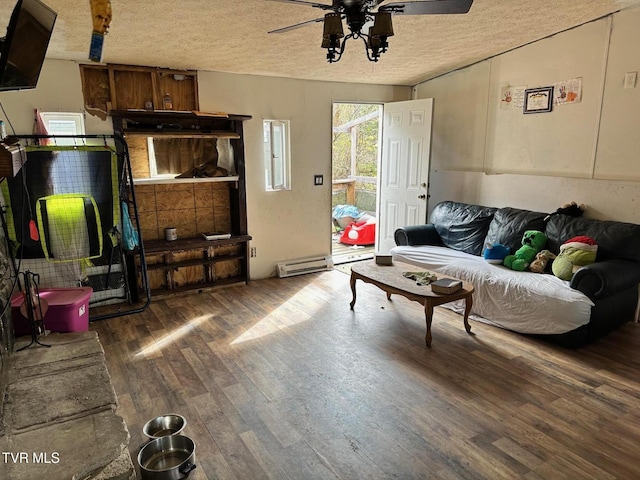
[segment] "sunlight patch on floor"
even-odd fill
[[[322,306],[319,302],[315,308],[309,308],[308,299],[311,294],[305,292],[316,290],[313,285],[308,285],[302,289],[295,295],[260,320],[231,342],[230,345],[236,345],[240,343],[261,338],[280,331],[284,329],[304,322],[312,318],[315,312]],[[305,310],[303,312],[303,303],[297,300],[297,296],[308,297],[304,305]]]
[[[183,337],[193,330],[202,323],[215,317],[209,315],[202,315],[190,320],[180,327],[173,330],[159,339],[142,348],[139,352],[135,354],[136,357],[147,356],[151,355],[160,351],[165,347],[169,345]]]

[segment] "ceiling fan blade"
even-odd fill
[[[395,14],[415,15],[434,14],[462,14],[466,13],[470,10],[473,0],[424,0],[426,1],[402,2],[389,3],[379,8],[380,11],[390,11]]]
[[[268,0],[274,2],[288,3],[304,5],[310,6],[315,8],[319,8],[325,10],[333,10],[333,6],[319,3],[302,0]]]
[[[316,19],[315,19],[303,22],[285,27],[277,29],[267,32],[268,33],[282,33],[290,31],[310,24],[315,23],[319,23],[324,21],[324,17]]]

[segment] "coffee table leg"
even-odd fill
[[[429,300],[425,300],[425,309],[426,329],[425,342],[427,347],[431,346],[432,337],[431,332],[431,327],[433,315],[433,311],[434,307]]]
[[[472,307],[473,301],[472,294],[468,294],[465,300],[465,301],[464,324],[466,332],[470,334],[471,332],[471,327],[468,320],[469,315]]]
[[[350,285],[352,293],[352,300],[350,303],[350,309],[353,311],[356,300],[356,288],[355,286],[356,282],[356,278],[352,271],[350,278]]]

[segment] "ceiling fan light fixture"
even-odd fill
[[[323,39],[338,39],[344,37],[344,33],[342,23],[342,15],[338,13],[329,13],[325,14],[323,28]]]
[[[365,46],[369,60],[372,61],[377,62],[380,56],[386,49],[382,50],[381,37],[373,35],[373,27],[369,27],[369,33],[366,37]]]
[[[329,13],[324,16],[323,31],[323,37],[321,47],[327,49],[327,54],[326,58],[329,63],[333,63],[338,61],[345,46],[341,44],[341,40],[344,36],[344,33],[342,23],[342,15],[339,13]]]
[[[373,62],[377,62],[382,54],[388,51],[388,38],[394,35],[391,15],[466,14],[475,0],[417,0],[409,2],[392,2],[380,5],[387,0],[332,0],[331,5],[308,0],[270,0],[280,2],[305,5],[331,12],[326,14],[322,17],[275,30],[268,33],[281,33],[307,25],[323,22],[323,29],[322,48],[327,50],[327,60],[331,63],[339,62],[344,52],[346,44],[349,39],[359,39],[364,42],[365,50],[368,59]],[[350,32],[345,36],[343,28],[343,18]],[[365,26],[370,26],[372,21],[372,26],[364,32]]]
[[[369,30],[369,34],[368,34],[366,43],[367,47],[373,51],[379,51],[382,45],[381,38],[382,37],[373,35],[373,27],[370,27]]]
[[[372,51],[372,56],[377,59],[381,53],[385,53],[388,49],[388,37],[393,36],[394,34],[392,23],[391,12],[382,11],[373,14],[374,19],[374,23],[369,32],[369,44]]]
[[[340,58],[341,54],[340,56],[335,49],[331,48],[330,47],[327,51],[326,58],[329,63],[333,63],[337,62]]]
[[[341,47],[341,43],[339,38],[323,38],[322,42],[321,47],[322,48],[334,51],[338,51]]]
[[[374,24],[370,31],[370,35],[374,37],[381,38],[387,38],[394,35],[393,27],[392,22],[392,16],[390,12],[383,11],[381,12],[377,12],[373,14],[374,20]]]

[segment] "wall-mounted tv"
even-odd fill
[[[6,35],[1,41],[0,48],[0,91],[28,89],[35,88],[37,83],[56,19],[56,13],[39,0],[18,0],[9,22]]]

